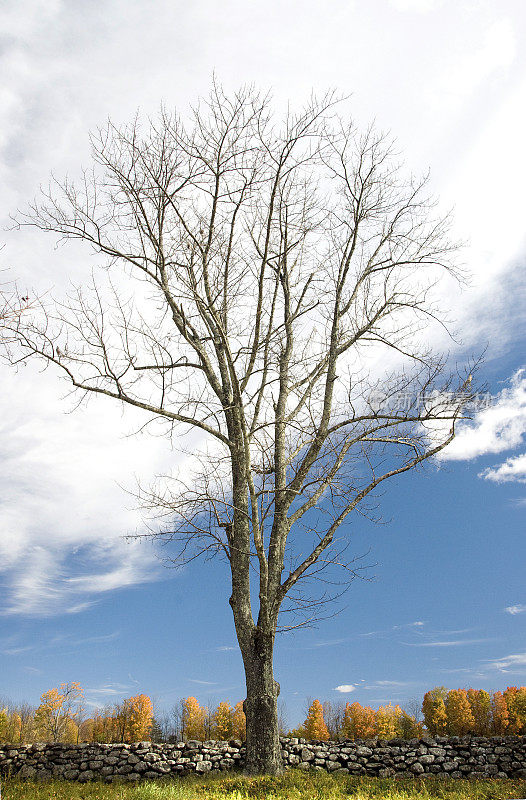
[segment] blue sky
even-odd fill
[[[2,221],[29,198],[52,171],[74,173],[87,158],[87,131],[107,118],[129,119],[137,107],[153,112],[161,102],[183,104],[208,88],[213,69],[229,88],[242,78],[273,89],[278,104],[333,85],[351,94],[358,119],[393,130],[409,165],[417,171],[431,167],[433,186],[446,207],[455,206],[456,230],[468,242],[464,257],[473,277],[470,289],[446,296],[465,345],[453,358],[488,347],[482,375],[495,401],[457,440],[444,459],[417,475],[403,476],[381,495],[382,526],[356,517],[345,527],[354,554],[367,553],[370,581],[354,581],[336,617],[278,640],[275,665],[291,725],[302,720],[306,697],[367,703],[408,702],[436,684],[497,689],[526,682],[526,591],[524,584],[526,489],[526,396],[525,357],[526,311],[524,189],[526,158],[521,143],[525,123],[526,57],[520,46],[526,25],[521,1],[377,0],[366,4],[333,0],[323,7],[314,2],[223,3],[221,14],[210,0],[189,4],[159,2],[154,16],[143,0],[83,3],[26,1],[1,4],[0,28],[3,32],[0,163]],[[40,693],[62,681],[79,680],[93,706],[145,691],[164,709],[191,693],[202,702],[236,701],[244,697],[242,667],[234,637],[225,564],[196,564],[179,572],[164,570],[149,547],[123,541],[122,534],[141,528],[141,515],[124,489],[180,463],[166,442],[156,438],[127,436],[138,419],[102,402],[72,414],[63,383],[30,367],[16,375],[2,366],[0,388],[0,697],[37,702]],[[86,273],[92,265],[79,250],[56,250],[37,234],[5,232],[0,268],[43,291]]]

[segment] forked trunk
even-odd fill
[[[282,771],[281,744],[280,746],[277,701],[280,688],[273,675],[273,662],[272,642],[262,642],[255,632],[254,645],[249,653],[243,653],[247,690],[247,697],[243,705],[246,717],[246,750],[245,773],[250,774],[264,774],[279,775]]]

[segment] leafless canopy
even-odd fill
[[[241,644],[245,632],[260,626],[273,638],[283,601],[298,581],[336,559],[334,549],[338,527],[383,482],[414,468],[447,445],[470,394],[469,378],[446,374],[444,359],[425,349],[426,330],[443,321],[433,299],[439,273],[455,274],[446,220],[436,218],[423,181],[404,178],[388,140],[371,128],[362,135],[341,116],[335,95],[312,99],[300,113],[289,111],[278,125],[271,112],[269,98],[249,88],[227,97],[219,86],[185,119],[163,110],[157,119],[120,128],[110,124],[93,136],[93,167],[78,184],[57,181],[16,221],[86,243],[104,258],[104,272],[64,300],[3,323],[19,341],[18,360],[35,355],[57,366],[80,394],[96,393],[144,410],[148,418],[199,433],[193,472],[188,480],[174,479],[144,493],[143,500],[165,518],[157,532],[179,546],[179,558],[220,551],[229,560],[232,572],[232,607]],[[259,608],[253,614],[250,592],[251,575],[258,580]],[[300,608],[306,599],[299,594],[293,602]]]

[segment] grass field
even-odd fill
[[[526,781],[498,780],[470,780],[405,779],[401,780],[342,776],[332,776],[326,773],[305,774],[299,771],[292,771],[279,778],[262,777],[254,778],[232,775],[211,776],[173,780],[169,782],[146,782],[139,784],[105,784],[101,783],[81,784],[55,781],[42,783],[5,780],[2,784],[2,800],[347,800],[426,800],[431,797],[446,800],[507,800],[526,797]]]

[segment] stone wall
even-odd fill
[[[308,742],[304,739],[286,738],[281,739],[283,756],[286,766],[307,770],[325,770],[339,774],[415,777],[429,774],[445,777],[467,777],[526,778],[526,737],[438,737],[410,740],[394,739],[389,741],[373,740],[330,742]],[[243,766],[244,748],[239,740],[228,742],[203,742],[191,741],[175,744],[154,744],[147,742],[132,744],[82,744],[78,745],[40,744],[22,746],[0,745],[0,774],[17,775],[22,778],[59,778],[84,782],[92,780],[117,781],[121,780],[132,781],[222,770],[232,770]]]

